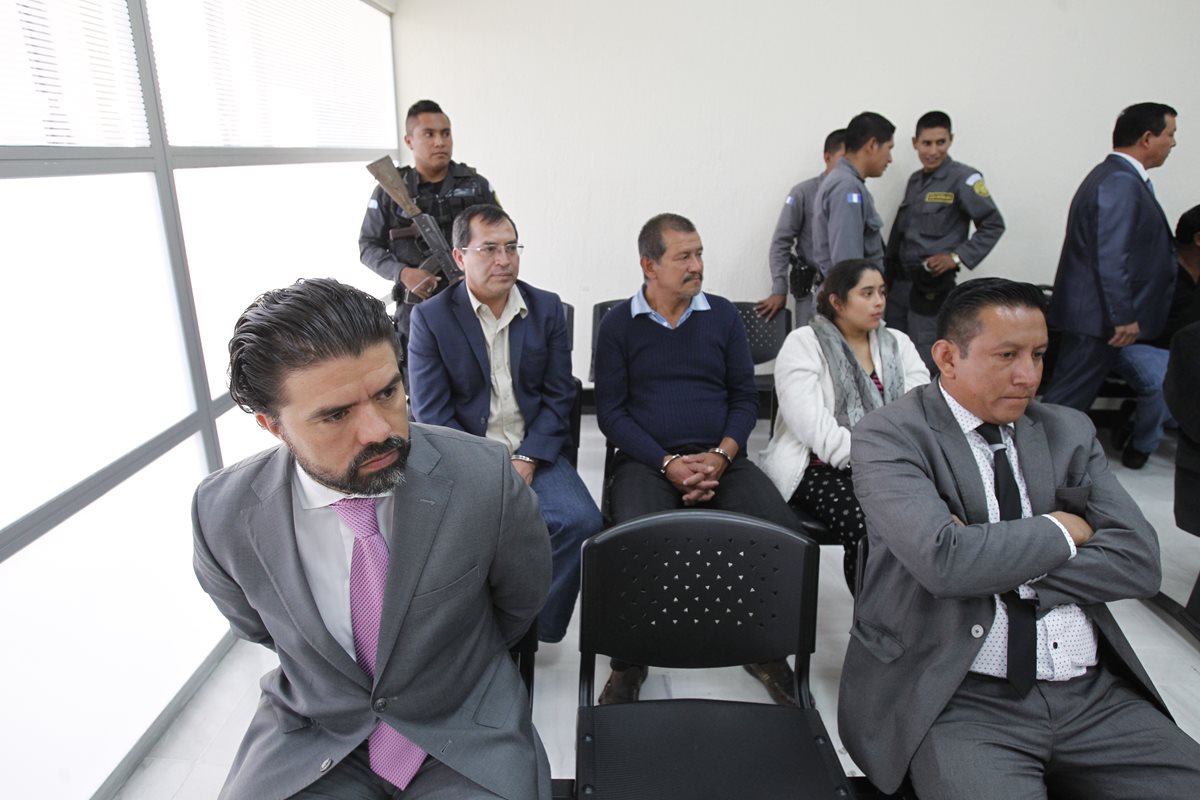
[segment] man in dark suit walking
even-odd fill
[[[548,538],[532,493],[510,465],[503,446],[455,431],[409,423],[391,323],[380,300],[332,280],[311,280],[262,295],[239,317],[230,346],[230,395],[284,444],[206,477],[197,490],[193,505],[195,573],[237,635],[276,651],[280,665],[261,680],[262,697],[221,793],[221,800],[387,800],[395,798],[550,800],[549,767],[530,718],[528,697],[507,649],[522,637],[546,598],[550,567]]]
[[[1061,331],[1054,374],[1042,400],[1087,411],[1116,359],[1119,348],[1158,336],[1167,318],[1175,272],[1175,259],[1170,225],[1157,200],[1147,171],[1163,165],[1175,144],[1176,110],[1161,103],[1138,103],[1127,108],[1118,116],[1113,133],[1113,152],[1087,176],[1073,198],[1048,315],[1049,325]]]
[[[1041,291],[1034,286],[995,278],[967,281],[949,294],[940,313],[934,353],[940,379],[865,417],[853,431],[851,457],[855,491],[866,515],[870,550],[842,674],[838,726],[848,752],[882,791],[894,792],[908,772],[921,800],[1003,800],[1060,797],[1099,799],[1200,796],[1200,747],[1175,725],[1106,604],[1112,600],[1151,596],[1161,583],[1157,534],[1112,474],[1088,418],[1075,410],[1034,402],[1048,340]]]
[[[559,642],[565,634],[579,592],[581,543],[601,530],[603,523],[598,507],[565,452],[569,444],[569,417],[576,390],[572,376],[570,345],[563,305],[558,296],[518,280],[521,248],[514,221],[496,205],[474,205],[457,216],[453,229],[454,258],[465,273],[464,280],[414,309],[409,350],[410,388],[414,417],[418,422],[449,427],[498,441],[507,448],[513,467],[538,496],[541,513],[549,531],[553,555],[553,577],[550,595],[538,621],[538,637],[545,642]]]

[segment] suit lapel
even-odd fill
[[[486,350],[486,344],[480,323],[471,305],[471,301],[466,289],[465,279],[451,289],[452,293],[452,305],[455,317],[463,331],[465,339],[475,358],[484,376],[486,385],[490,386],[490,365]]]
[[[1018,459],[1030,501],[1032,513],[1036,515],[1048,513],[1055,510],[1054,499],[1055,488],[1057,484],[1053,472],[1053,464],[1044,428],[1041,423],[1023,415],[1015,424],[1015,439]]]
[[[347,677],[365,687],[369,686],[368,679],[360,666],[332,636],[320,615],[302,566],[296,541],[291,485],[294,462],[286,447],[281,446],[273,457],[272,464],[259,475],[251,487],[262,502],[243,510],[242,517],[250,540],[276,592],[296,627],[313,648]]]
[[[963,432],[942,395],[940,385],[935,382],[923,387],[922,400],[928,422],[942,451],[946,458],[961,501],[966,524],[986,523],[989,519],[986,498],[977,462]]]
[[[389,571],[382,615],[376,664],[376,677],[385,674],[389,658],[395,650],[400,631],[449,501],[454,481],[430,475],[441,456],[415,424],[410,429],[412,445],[404,483],[395,490],[391,532],[389,538]]]
[[[510,356],[510,374],[516,382],[516,376],[520,375],[520,361],[522,357],[526,326],[525,319],[518,313],[510,323],[508,329]],[[528,306],[528,300],[525,305]]]

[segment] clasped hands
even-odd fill
[[[664,472],[665,477],[681,494],[684,505],[689,506],[710,500],[714,497],[720,479],[729,464],[726,458],[720,454],[707,452],[681,456],[670,461]]]

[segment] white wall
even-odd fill
[[[898,125],[895,163],[871,187],[889,226],[908,174],[919,166],[909,143],[916,117],[934,107],[949,112],[956,127],[952,155],[981,169],[1008,223],[1008,232],[976,274],[999,274],[1040,282],[1052,280],[1070,198],[1085,173],[1109,151],[1113,121],[1121,107],[1142,100],[1164,101],[1179,109],[1180,145],[1164,167],[1152,173],[1159,198],[1171,220],[1200,200],[1200,145],[1190,131],[1200,124],[1195,84],[1200,58],[1195,42],[1200,6],[1195,0],[1148,0],[1139,4],[1079,0],[913,3],[867,0],[851,3],[614,0],[588,4],[560,1],[401,0],[394,21],[399,112],[426,96],[441,102],[454,123],[457,157],[491,178],[527,245],[522,276],[577,305],[575,373],[585,377],[590,356],[590,306],[599,300],[631,294],[639,281],[635,239],[642,222],[660,211],[680,212],[695,221],[705,241],[707,290],[736,299],[759,299],[768,292],[767,247],[781,201],[790,185],[819,171],[824,136],[866,108],[882,113]]]

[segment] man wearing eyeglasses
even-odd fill
[[[513,467],[536,493],[550,536],[553,558],[553,575],[550,595],[538,621],[538,635],[542,642],[559,642],[564,636],[579,592],[580,544],[603,527],[599,510],[564,450],[570,445],[568,421],[576,390],[572,375],[570,339],[561,298],[518,280],[521,248],[514,222],[502,209],[493,205],[474,205],[455,218],[452,235],[453,256],[466,275],[462,282],[414,308],[409,345],[410,392],[414,418],[419,422],[455,428],[506,444]]]

